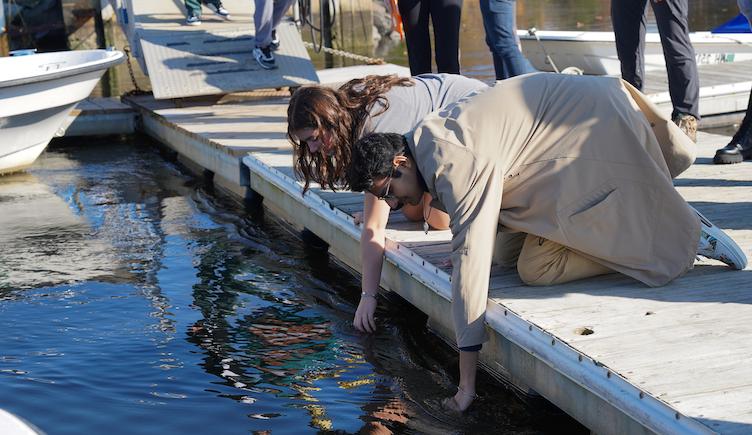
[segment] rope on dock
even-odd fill
[[[311,43],[303,40],[304,47],[311,48],[315,50],[318,48],[322,51],[326,53],[343,57],[363,62],[369,65],[381,65],[387,63],[381,58],[374,58],[349,52],[343,50],[335,49],[327,47],[318,47]]]

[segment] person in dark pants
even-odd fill
[[[431,55],[431,44],[429,32],[429,16],[433,26],[435,43],[435,59],[438,73],[460,74],[459,55],[459,33],[463,0],[398,0],[398,6],[404,28],[411,74],[412,76],[432,72]]]
[[[225,19],[229,19],[231,14],[224,8],[220,0],[184,0],[187,15],[186,20],[186,25],[196,26],[201,24],[201,4],[204,3],[218,16]]]
[[[738,130],[728,144],[724,147],[717,150],[713,160],[715,164],[731,164],[740,163],[745,160],[752,160],[752,90],[750,96],[745,116]],[[752,0],[738,0],[738,4],[741,11],[749,21],[752,28]]]
[[[519,50],[519,39],[516,33],[516,0],[480,0],[480,5],[486,37],[486,42],[491,51],[497,81],[511,77],[537,71]]]
[[[672,119],[683,131],[696,141],[696,130],[699,117],[699,80],[694,50],[690,42],[688,23],[688,0],[612,0],[611,5],[611,15],[616,41],[617,54],[621,64],[622,78],[642,91],[644,76],[644,57],[647,3],[649,1],[655,15],[668,72],[669,91],[673,106]]]

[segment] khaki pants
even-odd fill
[[[533,286],[555,285],[594,276],[613,273],[613,270],[599,264],[564,246],[537,236],[521,233],[506,233],[498,232],[496,238],[493,261],[502,267],[511,267],[516,264],[520,278],[525,284]]]

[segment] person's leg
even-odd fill
[[[274,4],[273,0],[255,0],[254,22],[255,32],[255,43],[257,47],[268,47],[271,41],[271,33],[273,26],[272,20],[273,16]]]
[[[458,389],[455,395],[444,400],[443,405],[449,410],[457,412],[462,412],[468,408],[476,396],[475,390],[477,367],[479,356],[479,351],[467,351],[459,350],[459,365],[460,379]]]
[[[435,43],[435,58],[438,72],[443,73],[460,74],[459,49],[461,14],[463,0],[429,0],[431,4],[430,9],[431,20],[433,25],[433,31]]]
[[[277,35],[277,28],[289,9],[291,7],[295,0],[279,0],[274,2],[272,18],[272,29],[270,35],[270,48],[274,51],[278,50],[280,46],[280,41]]]
[[[429,73],[432,71],[431,60],[431,45],[429,33],[429,10],[430,6],[428,0],[398,0],[398,8],[403,21],[406,42],[411,75],[416,75],[424,73]]]
[[[272,22],[272,30],[275,30],[289,9],[293,4],[295,0],[278,0],[274,2]]]
[[[480,0],[480,6],[486,37],[486,42],[491,52],[497,81],[519,75],[537,71],[524,56],[519,49],[519,43],[516,31],[516,0]]]
[[[667,67],[669,87],[669,91],[674,108],[672,118],[682,115],[690,115],[699,120],[699,80],[694,50],[689,37],[688,18],[688,0],[650,0],[656,19]]]
[[[713,162],[717,164],[728,164],[741,163],[742,161],[752,159],[752,90],[751,92],[745,116],[739,128],[729,143],[724,147],[716,151]]]
[[[252,52],[254,58],[263,69],[276,69],[276,64],[275,59],[272,53],[272,44],[273,16],[274,4],[273,0],[255,0],[254,22],[255,32],[255,47]]]
[[[647,0],[611,0],[611,11],[612,25],[614,30],[617,54],[620,61],[622,78],[641,91],[644,79],[644,54]]]
[[[525,240],[527,236],[527,233],[517,232],[497,232],[494,245],[493,262],[499,266],[504,267],[513,267],[517,265],[518,259]]]
[[[217,15],[223,18],[227,19],[231,18],[229,12],[224,8],[221,0],[202,0],[204,4]]]
[[[572,281],[614,272],[610,269],[599,264],[564,246],[534,235],[527,235],[517,262],[518,272],[522,281],[531,286],[542,286],[560,284]]]
[[[200,0],[184,0],[186,11],[187,16],[194,16],[201,17],[201,5]]]

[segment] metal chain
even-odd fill
[[[126,95],[139,95],[149,93],[140,88],[136,80],[131,60],[131,49],[129,45],[126,45],[123,49],[124,53],[126,54],[128,71],[133,85],[133,90],[129,91]]]
[[[363,62],[369,65],[379,65],[387,63],[381,58],[374,58],[353,53],[341,50],[331,48],[327,47],[321,47],[321,51],[326,53],[343,57]],[[305,47],[314,49],[317,47],[311,43],[306,41],[302,41]]]

